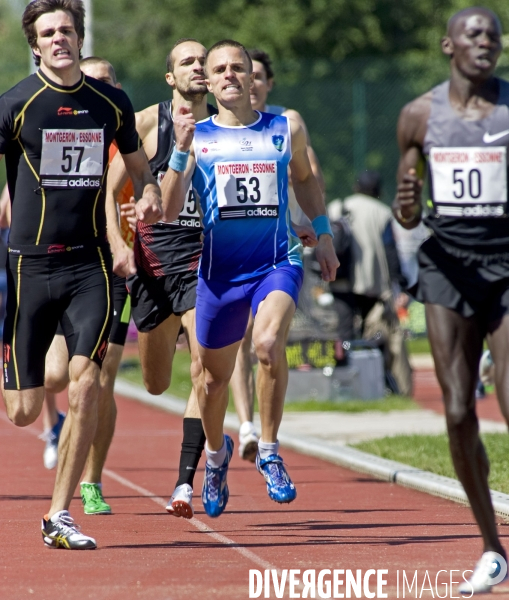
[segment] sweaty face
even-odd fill
[[[194,42],[185,42],[177,46],[173,51],[173,73],[169,74],[168,82],[175,87],[180,94],[185,98],[191,99],[197,96],[204,96],[207,92],[207,88],[205,80],[204,66],[206,50],[201,44]]]
[[[250,96],[253,109],[259,110],[263,110],[265,107],[268,94],[272,88],[272,80],[268,80],[264,65],[260,62],[255,60],[253,62],[253,68],[254,80],[250,90]]]
[[[215,50],[208,56],[207,63],[207,72],[208,88],[221,103],[225,105],[249,98],[249,92],[253,78],[248,60],[243,51],[239,48],[226,46]]]
[[[79,52],[81,43],[75,30],[73,16],[69,13],[58,9],[57,11],[41,15],[35,22],[35,27],[37,35],[36,45],[33,49],[34,53],[40,57],[43,65],[53,70],[66,69],[74,66],[79,60]]]
[[[500,24],[490,13],[480,12],[469,14],[460,19],[452,26],[449,37],[451,41],[451,52],[445,52],[451,54],[452,59],[459,70],[468,76],[486,78],[490,76],[494,70],[502,49]]]
[[[81,70],[88,76],[93,78],[104,82],[116,88],[116,82],[113,77],[110,69],[106,63],[96,63],[94,64],[86,64],[81,66]]]

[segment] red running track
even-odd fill
[[[481,543],[468,508],[374,479],[294,452],[282,451],[298,490],[298,498],[293,504],[280,506],[268,500],[263,480],[251,464],[242,462],[235,453],[229,479],[231,494],[227,512],[217,520],[205,516],[199,497],[195,499],[196,521],[191,522],[169,516],[163,508],[176,480],[182,423],[180,418],[124,398],[118,398],[118,426],[104,478],[104,494],[115,510],[113,516],[84,516],[78,499],[73,500],[70,511],[86,533],[97,538],[99,549],[92,551],[49,550],[43,544],[39,528],[40,518],[48,509],[55,474],[42,468],[42,442],[37,439],[38,426],[18,430],[1,413],[0,433],[1,527],[0,599],[12,600],[36,599],[95,600],[170,600],[247,599],[249,569],[287,569],[388,569],[388,598],[397,598],[397,571],[405,571],[410,580],[417,570],[420,598],[438,597],[429,590],[420,594],[427,570],[433,582],[438,570],[471,569],[481,551]],[[202,474],[196,476],[196,489],[201,488]],[[504,523],[500,528],[505,539],[509,531]],[[446,581],[450,574],[442,575],[440,581]]]

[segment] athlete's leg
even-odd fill
[[[254,322],[250,312],[248,326],[237,355],[235,368],[230,383],[236,411],[240,421],[239,436],[239,455],[243,459],[254,463],[258,449],[258,436],[253,422],[254,412],[254,390],[255,386],[253,369],[252,344],[252,335]]]
[[[509,363],[508,359],[509,345],[509,315],[506,315],[500,322],[488,327],[489,332],[487,338],[491,353],[493,362],[497,366],[493,370],[498,401],[503,415],[509,427]]]
[[[286,293],[278,290],[270,293],[260,305],[254,321],[253,338],[259,362],[257,376],[257,391],[261,423],[261,442],[273,443],[277,442],[277,435],[283,412],[284,401],[288,380],[288,369],[285,348],[290,325],[296,308],[294,300]]]
[[[171,514],[178,517],[191,518],[194,514],[192,503],[193,485],[197,467],[204,449],[205,439],[198,402],[199,389],[202,384],[202,372],[196,335],[195,316],[195,309],[191,309],[182,314],[182,324],[191,354],[191,365],[190,372],[193,385],[183,418],[183,436],[179,464],[179,475],[175,485],[175,489],[165,509]]]
[[[102,472],[110,445],[114,435],[117,411],[114,395],[114,385],[123,350],[123,345],[110,343],[101,369],[99,380],[98,417],[96,432],[89,452],[83,477],[83,481],[89,483],[101,483]]]
[[[237,355],[235,367],[231,379],[230,384],[232,391],[235,408],[241,424],[253,421],[254,401],[254,383],[253,366],[251,354],[251,350],[254,322],[250,314],[248,325]]]
[[[219,451],[224,445],[223,423],[228,403],[228,386],[233,372],[238,351],[241,342],[239,341],[222,348],[216,349],[206,348],[200,345],[199,350],[203,371],[203,386],[199,392],[199,403],[203,426],[206,436],[208,449],[212,451]]]
[[[45,398],[43,414],[43,425],[44,433],[42,437],[46,443],[43,455],[44,466],[49,469],[53,469],[56,465],[58,460],[58,443],[65,413],[58,410],[56,403],[56,394],[62,392],[66,387],[69,381],[69,357],[65,337],[57,331],[47,353],[45,363]]]
[[[183,437],[179,468],[179,477],[176,483],[176,487],[186,484],[192,487],[196,470],[204,448],[205,440],[198,401],[202,384],[202,371],[196,334],[195,319],[195,309],[191,309],[182,315],[182,323],[190,351],[191,359],[190,373],[192,382],[192,388],[184,414],[183,425]]]
[[[10,390],[4,389],[2,384],[2,391],[8,417],[16,426],[24,427],[33,423],[37,418],[41,412],[44,399],[44,387],[40,387],[21,390]]]
[[[50,517],[57,512],[68,508],[81,475],[97,428],[99,385],[100,370],[98,365],[84,356],[76,355],[70,361],[69,410],[62,431],[59,447],[59,460],[52,503],[49,513]]]
[[[151,393],[157,395],[161,394],[168,389],[171,381],[172,366],[177,340],[181,325],[181,318],[174,315],[171,315],[159,325],[148,332],[139,332],[138,337],[139,353],[144,383],[147,390]]]
[[[483,538],[484,551],[490,550],[505,554],[498,537],[488,484],[489,464],[484,448],[479,436],[479,427],[475,407],[475,388],[477,380],[479,359],[481,354],[485,328],[474,317],[466,318],[454,311],[435,304],[426,304],[426,316],[430,343],[438,379],[443,393],[451,454],[456,473],[465,490]]]

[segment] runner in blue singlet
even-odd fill
[[[313,223],[318,240],[317,255],[325,281],[334,280],[337,263],[322,195],[308,161],[305,133],[298,124],[283,117],[252,111],[249,92],[253,77],[251,59],[242,45],[229,39],[214,45],[207,53],[206,70],[210,90],[217,99],[219,115],[196,124],[191,114],[182,111],[173,117],[176,143],[162,187],[166,219],[174,219],[183,205],[185,192],[192,180],[203,213],[204,243],[197,290],[196,327],[205,380],[200,405],[206,439],[206,470],[202,498],[207,515],[217,517],[224,511],[228,499],[227,470],[233,449],[232,439],[222,433],[227,401],[226,389],[234,367],[236,354],[252,310],[255,320],[253,338],[259,362],[258,391],[262,428],[256,465],[266,481],[269,497],[278,502],[291,502],[296,496],[296,490],[285,469],[278,451],[277,434],[282,415],[288,373],[285,355],[285,343],[302,281],[302,270],[297,249],[299,243],[290,224],[288,209],[288,165],[291,170],[297,201]]]

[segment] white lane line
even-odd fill
[[[267,569],[277,571],[278,575],[281,576],[281,571],[251,551],[241,546],[236,542],[227,537],[216,532],[203,522],[193,517],[189,521],[195,528],[242,555],[246,559],[254,563],[263,569]],[[166,508],[167,502],[162,498],[157,496],[148,490],[121,476],[109,469],[104,468],[102,473],[124,486],[133,490],[150,499],[160,506]],[[25,432],[38,437],[42,432],[33,426],[29,426],[21,429]],[[13,424],[4,413],[0,411],[0,418],[4,421],[11,425]]]
[[[236,542],[227,537],[216,532],[206,524],[194,517],[188,522],[200,531],[209,535],[217,541],[227,546],[236,551],[245,558],[253,562],[263,569],[276,570],[281,577],[281,571],[251,551],[241,546]],[[153,493],[110,470],[105,468],[103,474],[113,479],[122,485],[131,489],[148,498],[163,508],[167,507],[167,502],[162,498],[157,496]]]

